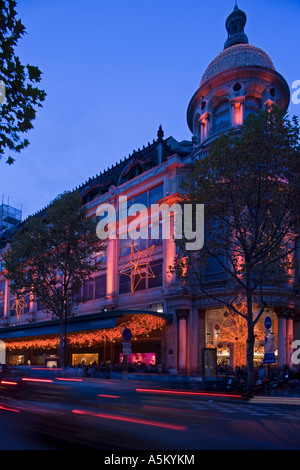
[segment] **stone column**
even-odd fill
[[[5,291],[4,308],[4,317],[7,319],[9,319],[10,311],[10,287],[9,282],[6,278],[5,283]]]
[[[290,310],[287,316],[286,323],[286,362],[289,366],[293,365],[291,363],[291,359],[293,352],[292,344],[293,342],[294,337],[293,326],[293,319],[294,315],[292,310]]]
[[[187,320],[189,313],[189,309],[179,309],[181,310],[176,310],[176,314],[178,319],[178,373],[187,373]]]
[[[279,314],[277,312],[278,318],[278,365],[279,367],[283,367],[286,363],[286,317],[283,313]]]
[[[117,240],[113,238],[108,240],[107,253],[107,280],[106,297],[113,302],[114,298],[116,294],[116,276],[118,271],[117,266],[118,268],[117,253]]]
[[[206,319],[206,310],[204,309],[198,309],[199,326],[199,330],[198,335],[199,333],[198,339],[199,337],[198,348],[198,370],[200,374],[202,374],[202,370],[203,362],[202,364],[203,358],[203,349],[205,348],[206,344],[206,327],[205,323]]]

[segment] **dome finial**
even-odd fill
[[[237,0],[235,2],[235,6],[233,12],[229,16],[226,21],[226,28],[228,32],[228,37],[223,48],[226,49],[233,45],[238,44],[249,44],[248,38],[244,32],[244,28],[246,24],[247,20],[246,14],[242,10],[238,9]]]

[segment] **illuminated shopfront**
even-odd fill
[[[67,350],[68,364],[73,366],[80,365],[100,364],[108,362],[112,364],[120,364],[122,360],[122,331],[125,326],[132,331],[132,355],[128,362],[140,364],[144,361],[145,365],[156,364],[157,360],[161,361],[161,352],[163,331],[170,320],[162,314],[150,313],[124,313],[114,312],[114,322],[108,313],[102,314],[101,319],[97,319],[97,315],[87,322],[86,317],[79,319],[68,325],[69,329],[67,336]],[[34,328],[26,330],[33,335],[22,338],[6,338],[6,347],[8,355],[8,362],[12,365],[28,364],[50,366],[59,365],[59,334],[43,335],[34,335]],[[107,328],[77,331],[81,325],[102,325],[106,322],[104,315],[110,320],[108,324],[113,326]],[[36,328],[37,332],[42,331],[42,327]]]
[[[246,364],[246,354],[247,326],[246,321],[240,316],[236,315],[234,316],[229,314],[227,309],[218,309],[208,311],[206,315],[206,348],[216,348],[217,352],[217,365],[225,368],[229,367],[233,369],[237,366],[241,367]],[[272,332],[275,338],[275,355],[278,359],[278,318],[275,312],[271,310],[267,310],[259,320],[255,329],[254,362],[255,366],[261,365],[264,357],[264,337],[265,333],[264,320],[266,316],[270,316],[272,320]],[[254,316],[258,312],[254,310]]]
[[[80,185],[78,189],[89,216],[97,217],[99,205],[112,205],[117,215],[117,236],[107,240],[105,256],[95,253],[95,260],[102,262],[97,273],[77,286],[74,292],[76,307],[67,325],[67,361],[69,365],[111,362],[119,365],[123,355],[121,333],[124,325],[132,330],[132,354],[129,358],[129,364],[163,365],[163,371],[172,371],[181,374],[201,374],[203,370],[203,350],[216,350],[217,364],[232,367],[245,363],[246,326],[239,323],[240,319],[229,319],[223,306],[223,297],[230,303],[237,295],[219,266],[209,260],[204,276],[205,291],[213,296],[198,292],[190,296],[182,288],[181,280],[170,269],[177,252],[174,236],[163,237],[162,219],[151,220],[151,205],[165,204],[169,206],[182,202],[183,184],[191,174],[195,161],[208,158],[211,142],[231,128],[236,134],[250,112],[262,111],[273,104],[284,110],[289,107],[290,91],[287,82],[277,71],[270,57],[262,50],[248,43],[248,39],[240,29],[247,16],[236,7],[226,22],[226,28],[237,33],[229,36],[225,47],[207,67],[188,106],[187,121],[191,136],[190,140],[177,141],[173,136],[166,138],[160,125],[155,139],[109,167]],[[25,303],[15,302],[5,272],[0,271],[0,339],[5,342],[7,361],[12,364],[51,365],[59,364],[59,326],[57,317],[53,322],[38,299],[26,298]],[[300,269],[295,269],[295,279],[287,285],[265,287],[264,295],[269,307],[263,314],[271,316],[277,364],[281,367],[290,362],[293,339],[300,338],[300,302],[299,297]],[[122,221],[127,217],[131,223],[134,214],[128,214],[134,204],[143,204],[138,216],[140,227],[151,234],[148,238],[124,236],[130,225]],[[263,358],[264,316],[257,327],[254,355],[255,365],[260,364]],[[0,247],[0,263],[9,243],[8,238]],[[174,215],[169,215],[170,228],[174,231]],[[296,253],[298,266],[300,254],[299,248]],[[158,233],[158,237],[152,237],[152,229]],[[45,216],[46,208],[40,212]]]

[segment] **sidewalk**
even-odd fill
[[[298,397],[292,396],[256,396],[250,399],[249,400],[250,403],[263,404],[270,404],[294,406],[300,406],[300,393]]]

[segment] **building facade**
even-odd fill
[[[164,203],[169,206],[180,201],[183,182],[192,170],[195,159],[208,157],[210,143],[221,133],[232,128],[238,129],[250,113],[265,109],[274,104],[285,110],[289,107],[290,93],[286,81],[276,70],[272,61],[264,51],[250,44],[244,31],[246,14],[236,7],[226,21],[228,36],[223,50],[208,66],[188,106],[187,121],[192,136],[190,141],[179,142],[172,137],[166,138],[160,126],[155,140],[83,184],[78,189],[90,215],[96,215],[100,205],[110,204],[114,207],[119,221],[117,237],[108,239],[100,270],[88,281],[83,280],[82,285],[76,294],[79,305],[74,316],[67,321],[68,362],[73,365],[80,363],[122,362],[122,330],[126,325],[132,332],[130,363],[161,366],[163,370],[173,370],[179,373],[199,374],[204,372],[211,357],[221,365],[234,366],[234,349],[230,341],[220,341],[220,330],[224,324],[224,308],[214,300],[202,294],[192,297],[184,295],[180,279],[169,269],[176,254],[175,238],[162,236],[162,219],[158,217],[153,220],[148,216],[151,205]],[[46,315],[41,304],[32,298],[24,299],[24,305],[17,309],[3,270],[0,279],[0,338],[6,345],[7,361],[12,364],[59,365],[58,346],[59,328],[58,321]],[[290,362],[293,340],[300,335],[300,303],[297,291],[300,273],[295,271],[294,282],[275,289],[270,287],[267,297],[269,308],[266,314],[272,318],[277,365],[282,366]],[[133,204],[144,204],[139,217],[141,225],[150,236],[134,240],[124,236],[123,216],[128,215]],[[230,283],[213,265],[206,272],[207,287],[226,299],[232,297]],[[263,357],[263,342],[259,337],[255,349],[255,362],[260,363]],[[2,241],[1,254],[9,248],[9,238]],[[138,258],[142,271],[131,269]],[[169,227],[173,227],[172,214],[170,214]],[[151,232],[159,235],[151,238]]]

